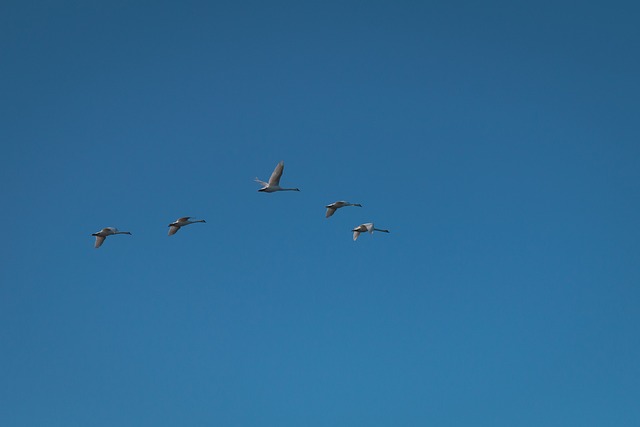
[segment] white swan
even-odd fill
[[[297,188],[284,188],[280,187],[279,182],[284,170],[284,162],[282,161],[277,165],[269,179],[269,183],[259,180],[256,176],[255,181],[259,183],[264,186],[257,191],[261,192],[265,192],[269,193],[279,191],[301,191]]]
[[[95,248],[99,248],[103,243],[107,236],[119,234],[126,234],[131,235],[131,233],[127,231],[120,231],[116,228],[112,227],[107,227],[91,235],[96,237]]]
[[[366,223],[358,226],[353,229],[353,240],[356,241],[359,236],[361,232],[367,232],[367,231],[371,234],[375,231],[389,233],[389,230],[374,228],[374,224],[372,223]]]
[[[169,225],[169,230],[168,234],[169,236],[173,235],[182,227],[191,224],[200,222],[203,223],[207,222],[204,220],[190,220],[191,217],[181,217],[175,221],[170,224]]]
[[[334,214],[337,209],[347,206],[353,206],[362,207],[362,205],[360,204],[354,204],[344,201],[337,201],[335,202],[325,206],[327,209],[326,214],[326,218],[328,218]]]

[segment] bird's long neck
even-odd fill
[[[373,230],[381,232],[389,233],[389,230],[374,228],[373,229]]]
[[[127,234],[131,235],[131,232],[125,231],[119,231],[114,233],[115,234]]]
[[[297,188],[280,188],[280,191],[301,191]]]

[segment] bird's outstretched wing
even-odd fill
[[[269,183],[267,183],[271,186],[278,186],[284,169],[284,162],[282,161],[278,163],[269,179]]]
[[[170,236],[175,234],[180,228],[179,226],[173,226],[173,225],[169,227],[169,230],[168,235]]]
[[[99,248],[103,243],[106,237],[102,236],[96,236],[95,244],[94,246],[95,248]]]

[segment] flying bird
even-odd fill
[[[127,231],[120,231],[116,228],[112,227],[107,227],[91,235],[96,237],[95,248],[99,248],[104,242],[107,236],[119,234],[126,234],[131,235],[131,233]]]
[[[280,187],[279,183],[284,169],[284,162],[282,161],[278,163],[269,179],[268,183],[260,180],[256,176],[255,181],[259,183],[264,186],[257,191],[262,192],[270,193],[278,191],[301,191],[297,188],[284,188]]]
[[[169,230],[168,234],[169,236],[173,235],[182,227],[191,224],[200,222],[203,223],[207,222],[204,220],[190,220],[191,217],[181,217],[167,226],[169,226]]]
[[[353,229],[353,239],[355,242],[358,238],[361,232],[368,232],[371,234],[375,231],[389,233],[389,230],[374,228],[374,224],[372,223],[366,223],[358,226]]]
[[[327,209],[326,214],[326,218],[330,217],[334,214],[337,209],[347,206],[355,206],[362,207],[362,205],[360,204],[354,204],[344,201],[337,201],[335,202],[325,206]]]

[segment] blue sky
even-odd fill
[[[4,2],[0,7],[2,182],[4,232],[0,248],[0,424],[10,426],[390,426],[591,426],[640,424],[640,313],[639,181],[640,43],[637,6],[632,3],[518,2],[227,2],[66,2]],[[253,177],[267,178],[280,159],[286,162],[282,185],[301,188],[301,193],[260,194]],[[207,220],[167,237],[167,223],[186,214]],[[110,225],[134,234],[110,237],[100,249],[94,249],[92,233]],[[352,241],[350,229],[366,221],[391,230]],[[337,200],[363,203],[363,208],[345,208],[325,220],[324,205]]]

